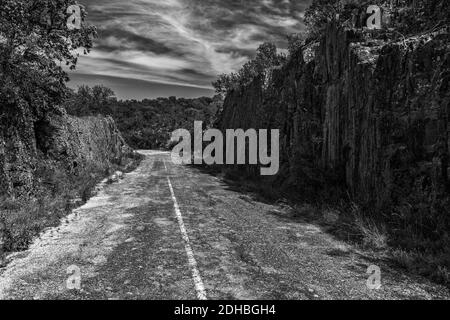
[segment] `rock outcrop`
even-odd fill
[[[64,110],[57,108],[38,119],[23,108],[15,107],[14,110],[2,107],[0,119],[0,195],[18,196],[27,195],[32,195],[39,181],[37,174],[44,164],[51,163],[69,175],[79,175],[88,169],[104,170],[114,164],[120,164],[130,156],[133,152],[124,141],[114,122],[111,118],[95,117],[78,118],[67,115]],[[52,165],[44,170],[54,170]]]
[[[348,190],[354,200],[379,209],[412,202],[411,207],[417,206],[422,200],[427,207],[435,204],[437,200],[445,198],[448,204],[449,187],[450,109],[450,38],[448,34],[424,34],[399,41],[380,40],[356,30],[343,28],[335,24],[329,24],[321,41],[297,52],[283,68],[273,71],[272,80],[266,89],[258,78],[247,87],[228,94],[218,126],[222,129],[232,128],[281,129],[281,159],[283,167],[277,180],[290,187],[294,186],[316,193],[333,185],[342,190]]]

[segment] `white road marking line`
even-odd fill
[[[170,177],[167,177],[168,184],[170,189],[175,211],[182,237],[185,243],[185,250],[188,258],[188,262],[192,272],[192,275],[195,286],[197,292],[197,296],[199,300],[207,300],[205,288],[199,272],[192,248],[190,244],[190,240],[187,233],[182,216],[171,182]],[[165,161],[163,160],[164,165],[167,172],[167,167]]]

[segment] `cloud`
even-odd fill
[[[211,89],[210,83],[219,73],[228,73],[236,70],[250,58],[254,56],[256,48],[262,41],[272,41],[282,48],[286,47],[285,36],[290,33],[298,32],[304,28],[301,17],[310,0],[149,0],[82,0],[89,13],[88,22],[99,27],[99,37],[91,54],[81,58],[75,75],[89,76],[90,82],[97,75],[100,80],[104,75],[110,79],[115,77],[119,80],[124,78],[189,88]]]

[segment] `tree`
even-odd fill
[[[288,44],[288,51],[291,56],[298,51],[301,47],[305,45],[306,35],[305,31],[300,33],[295,33],[287,36]]]
[[[113,101],[116,100],[114,91],[111,89],[102,85],[97,85],[92,88],[92,92],[93,104],[99,106],[108,104]]]
[[[257,50],[255,59],[247,61],[237,73],[225,74],[220,75],[216,81],[212,84],[218,94],[225,95],[234,89],[241,88],[252,82],[255,78],[260,77],[266,79],[268,74],[272,71],[272,67],[281,65],[285,61],[285,57],[277,53],[277,49],[274,44],[266,42],[260,45]]]
[[[276,65],[279,65],[281,61],[281,56],[277,54],[277,50],[276,45],[268,42],[265,42],[259,46],[257,50],[257,54],[255,60],[258,70],[257,69],[258,73],[263,73],[266,69]]]
[[[339,8],[341,4],[339,0],[313,0],[312,4],[308,8],[305,12],[305,16],[304,20],[307,27],[308,38],[314,38],[320,35],[325,25],[336,18],[336,14],[339,12]]]
[[[39,114],[62,102],[66,96],[68,76],[61,66],[64,62],[70,70],[75,68],[81,50],[86,54],[90,51],[96,32],[95,26],[87,26],[84,22],[88,12],[81,6],[80,16],[82,23],[80,29],[68,30],[67,21],[70,15],[67,11],[68,7],[77,3],[73,0],[0,0],[0,98],[5,105],[21,105],[20,101],[26,101],[33,112]]]
[[[78,90],[76,93],[72,93],[70,98],[65,103],[65,107],[69,114],[77,116],[86,116],[100,114],[108,115],[112,113],[111,106],[112,103],[117,102],[117,99],[113,90],[102,85],[96,85],[92,88],[86,85],[78,86]]]
[[[78,87],[78,91],[72,93],[70,99],[67,100],[65,104],[66,109],[70,114],[78,116],[87,115],[92,102],[92,90],[89,86],[83,85]]]
[[[236,84],[238,79],[238,75],[234,73],[230,73],[232,74],[223,74],[219,75],[218,79],[214,82],[212,84],[215,89],[216,93],[222,96],[226,95],[227,93],[233,89],[235,84]]]

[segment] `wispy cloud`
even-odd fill
[[[264,41],[272,41],[282,48],[285,46],[285,35],[302,30],[303,26],[301,17],[310,0],[149,0],[82,0],[89,13],[88,22],[99,27],[99,38],[94,49],[89,56],[82,57],[75,73],[80,82],[84,74],[92,79],[96,74],[100,79],[104,76],[146,81],[156,83],[202,89],[211,89],[210,83],[219,73],[226,73],[236,70],[244,63],[253,56],[258,45]]]

